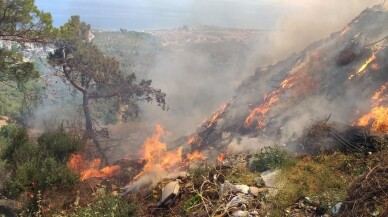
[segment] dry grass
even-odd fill
[[[342,207],[340,216],[357,216],[361,217],[368,216],[388,216],[388,151],[384,151],[377,154],[373,159],[372,165],[368,166],[368,170],[349,188],[348,194],[345,200]]]
[[[315,197],[319,202],[319,206],[326,209],[330,206],[334,206],[336,203],[341,202],[345,196],[350,183],[355,180],[354,176],[362,171],[362,164],[359,164],[359,158],[355,156],[351,156],[345,155],[339,152],[335,152],[331,154],[323,154],[316,157],[306,156],[301,159],[292,167],[287,168],[287,170],[282,170],[278,178],[279,182],[283,183],[280,188],[277,195],[269,199],[270,206],[269,213],[273,216],[284,216],[284,210],[301,198],[306,197]],[[361,167],[356,169],[355,167]]]

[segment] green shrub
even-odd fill
[[[87,207],[81,208],[75,213],[70,216],[75,217],[127,217],[136,216],[136,207],[134,204],[125,202],[118,196],[114,196],[110,194],[104,194],[99,197],[91,204]]]
[[[3,192],[5,189],[6,183],[9,181],[10,177],[10,173],[7,168],[6,166],[6,162],[1,160],[0,161],[0,178],[1,176],[0,181],[0,192]]]
[[[364,160],[352,155],[348,155],[338,152],[332,153],[324,153],[318,156],[305,156],[298,161],[294,166],[281,170],[280,174],[276,177],[277,181],[282,184],[278,188],[278,193],[270,198],[271,204],[271,216],[284,216],[284,209],[296,202],[301,198],[305,197],[314,198],[314,200],[319,201],[319,207],[328,210],[336,204],[344,199],[347,190],[349,186],[357,177],[354,170],[360,170],[364,166],[360,163]]]
[[[56,131],[50,131],[46,132],[39,137],[38,140],[39,149],[47,153],[45,154],[53,157],[57,160],[63,162],[67,162],[71,154],[78,150],[80,144],[80,140],[66,133],[63,127],[59,127]]]
[[[295,164],[296,161],[294,157],[290,156],[286,151],[279,146],[269,147],[271,146],[267,147],[264,147],[259,154],[256,155],[250,165],[251,170],[259,172],[263,172],[270,169],[278,169]]]
[[[186,201],[183,208],[185,213],[189,213],[190,212],[190,208],[192,208],[192,207],[200,202],[201,202],[201,196],[198,194],[196,194]]]
[[[58,130],[47,132],[38,138],[38,143],[29,140],[27,130],[23,128],[12,127],[2,128],[2,141],[4,147],[1,153],[1,160],[7,163],[3,167],[8,169],[11,174],[9,179],[6,183],[6,194],[10,197],[15,197],[28,188],[33,189],[34,193],[39,190],[43,190],[55,185],[66,186],[73,185],[78,179],[77,175],[72,172],[66,165],[69,156],[77,150],[79,145],[79,140],[67,134],[63,128],[58,128]]]
[[[52,157],[48,157],[41,160],[37,158],[18,164],[16,170],[12,179],[8,184],[7,195],[10,197],[15,197],[25,189],[29,187],[33,187],[37,190],[42,190],[46,189],[51,186],[57,185],[66,186],[72,185],[77,182],[78,178],[76,174],[72,173],[70,169],[66,165],[61,163],[57,161]]]
[[[15,155],[21,147],[23,147],[29,144],[29,140],[27,130],[24,128],[18,128],[11,127],[7,128],[2,128],[2,134],[5,138],[5,146],[3,152],[2,150],[1,159],[5,160],[12,164],[15,164],[17,160]]]

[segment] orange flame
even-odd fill
[[[295,83],[295,76],[289,76],[280,84],[281,88],[285,89],[293,87]]]
[[[387,100],[388,96],[386,95],[387,94],[383,95],[386,90],[387,90],[388,82],[383,85],[382,86],[372,97],[372,102],[375,107],[379,105],[384,101]]]
[[[356,125],[361,126],[371,126],[372,133],[373,132],[388,133],[388,107],[380,105],[384,102],[388,101],[388,95],[386,94],[388,83],[383,84],[381,87],[371,98],[373,108],[370,112],[364,115],[357,121]]]
[[[154,133],[151,137],[146,139],[145,143],[143,144],[144,148],[144,154],[143,159],[147,161],[146,165],[144,166],[143,171],[149,171],[153,166],[158,165],[164,168],[170,168],[176,164],[182,161],[181,154],[182,156],[182,146],[175,151],[171,152],[167,150],[167,145],[160,141],[160,137],[166,134],[164,130],[161,125],[157,125]]]
[[[168,170],[173,170],[181,168],[187,164],[184,164],[191,161],[202,160],[206,159],[205,158],[200,151],[195,151],[186,155],[185,162],[182,156],[183,146],[179,147],[176,151],[169,151],[166,144],[160,141],[161,137],[166,135],[166,133],[161,125],[156,125],[156,129],[153,135],[146,139],[143,145],[143,158],[139,161],[143,160],[147,162],[146,163],[143,168],[141,172],[134,178],[134,180],[138,178],[147,172],[155,168],[162,168]]]
[[[209,128],[215,124],[216,122],[224,112],[227,106],[226,102],[225,104],[223,104],[219,110],[214,114],[208,123],[207,128]]]
[[[282,95],[286,94],[286,96],[293,97],[297,98],[303,94],[305,94],[310,90],[314,89],[318,86],[316,81],[308,72],[315,69],[320,67],[320,59],[324,56],[318,51],[313,51],[310,56],[312,58],[307,58],[306,60],[298,64],[291,69],[291,74],[286,77],[280,84],[279,88],[274,90],[264,97],[264,102],[260,104],[254,109],[253,109],[245,120],[244,127],[248,128],[251,127],[253,122],[257,120],[257,125],[259,129],[263,129],[265,125],[265,119],[267,115],[271,110],[274,105],[279,103]],[[311,59],[310,63],[307,59]],[[306,64],[311,63],[313,64]]]
[[[187,144],[190,145],[191,145],[197,142],[199,138],[197,135],[190,135],[187,140]]]
[[[271,106],[279,100],[278,95],[278,91],[273,91],[270,97],[265,99],[265,102],[251,111],[251,112],[244,122],[244,126],[248,128],[249,127],[250,127],[255,119],[257,120],[259,129],[264,127],[264,119],[266,115],[269,111]]]
[[[225,159],[225,153],[222,153],[218,155],[216,159],[218,163],[222,163]]]
[[[107,178],[115,175],[119,172],[120,168],[119,166],[108,166],[101,169],[99,169],[101,165],[101,159],[95,159],[91,161],[87,161],[82,155],[78,154],[72,154],[67,164],[70,169],[74,172],[80,174],[80,178],[82,182],[83,181],[93,177]]]
[[[373,132],[388,133],[388,107],[380,106],[382,107],[376,107],[372,109],[370,113],[366,114],[359,119],[357,123],[357,125],[362,126],[367,126],[371,123],[371,129]]]
[[[353,74],[349,76],[349,80],[350,80],[355,76],[362,76],[364,71],[368,66],[370,64],[374,61],[376,60],[376,56],[374,52],[370,58],[368,58],[368,59],[359,69],[357,72],[358,73]]]
[[[197,151],[191,152],[193,153],[188,153],[186,156],[186,158],[189,162],[194,161],[201,161],[205,159],[205,158],[202,153],[196,150]]]
[[[346,26],[345,27],[341,32],[340,35],[343,36],[350,31],[350,27],[348,25]]]

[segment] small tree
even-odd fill
[[[106,162],[105,156],[96,138],[95,130],[93,126],[93,122],[91,106],[91,101],[110,100],[112,104],[113,109],[117,110],[125,108],[127,115],[138,115],[137,101],[144,101],[150,102],[155,100],[164,110],[165,106],[165,95],[161,90],[153,88],[150,80],[143,80],[139,83],[134,82],[136,78],[134,74],[127,75],[120,70],[119,63],[114,58],[106,57],[90,40],[91,32],[90,25],[80,21],[79,16],[73,16],[68,22],[61,27],[55,44],[56,48],[55,52],[49,55],[49,63],[55,70],[58,76],[60,76],[64,82],[70,85],[82,95],[82,103],[85,120],[85,138],[89,138],[95,141],[96,147]]]
[[[2,87],[2,91],[9,91],[4,93],[0,94],[0,100],[3,104],[4,102],[12,103],[23,114],[30,114],[30,107],[36,103],[38,99],[38,88],[34,85],[25,85],[28,81],[39,77],[39,73],[32,62],[28,62],[24,60],[23,55],[20,51],[20,47],[29,44],[45,44],[49,42],[54,34],[52,26],[52,22],[51,15],[38,10],[34,4],[34,0],[2,0],[0,3],[0,82]],[[4,110],[2,106],[0,112],[8,115],[11,114],[16,115],[14,108],[9,108]],[[14,94],[8,94],[11,90]]]
[[[51,15],[38,10],[34,4],[34,0],[2,0],[0,3],[0,39],[1,43],[12,43],[20,45],[27,43],[44,44],[50,41],[53,35],[52,20]],[[0,48],[0,81],[3,82],[10,80],[16,81],[21,83],[24,82],[30,78],[35,78],[38,76],[38,72],[34,70],[34,65],[30,62],[24,62],[22,54],[15,49],[7,50],[3,48]]]

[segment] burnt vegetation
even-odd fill
[[[342,30],[273,65],[257,69],[254,75],[244,80],[236,90],[235,96],[202,122],[195,132],[175,140],[158,125],[154,134],[144,141],[142,146],[132,146],[133,152],[111,163],[108,155],[115,148],[109,127],[116,126],[117,122],[141,116],[140,102],[154,103],[163,110],[167,109],[166,93],[152,86],[152,80],[138,79],[134,72],[151,69],[150,63],[143,60],[156,60],[156,53],[169,42],[148,33],[139,33],[121,29],[119,35],[132,50],[119,52],[121,44],[109,38],[118,35],[111,33],[96,33],[110,40],[99,39],[100,48],[95,43],[91,26],[75,15],[60,28],[53,28],[50,14],[37,9],[33,0],[0,1],[0,91],[0,215],[15,216],[274,216],[388,216],[388,210],[388,93],[388,12],[383,8],[384,2],[365,10]],[[73,96],[81,114],[75,122],[60,120],[42,131],[26,120],[34,115],[34,110],[46,96],[50,78],[66,94]],[[223,29],[206,26],[201,30],[210,32],[210,42],[187,45],[180,44],[185,38],[169,45],[168,49],[194,48],[195,52],[211,51],[209,56],[219,64],[230,61],[222,53],[249,49],[244,43],[217,43]],[[46,58],[39,57],[25,58],[23,49],[29,46],[51,46]],[[178,31],[190,32],[189,27],[185,26]],[[146,48],[141,54],[139,47]],[[162,31],[156,34],[169,34]]]

